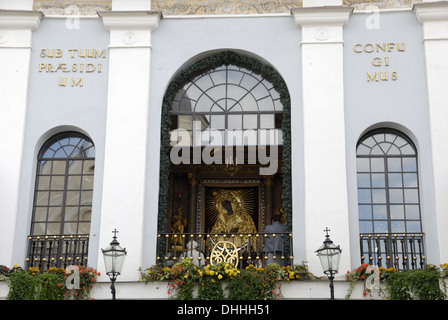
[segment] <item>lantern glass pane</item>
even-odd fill
[[[328,244],[326,243],[317,251],[324,273],[327,274],[334,274],[338,272],[339,265],[340,259],[340,255],[341,251],[340,251],[339,247],[336,246],[332,244]]]
[[[107,273],[116,274],[120,274],[122,268],[126,253],[124,249],[123,249],[119,246],[110,246],[104,250],[103,251],[104,261]]]

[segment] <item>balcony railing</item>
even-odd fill
[[[28,252],[26,261],[27,267],[34,267],[43,272],[51,268],[65,268],[70,265],[87,265],[87,261],[89,242],[89,235],[53,235],[49,236],[28,236]]]
[[[219,241],[227,241],[234,244],[238,253],[239,267],[242,268],[247,265],[252,264],[257,267],[264,267],[269,262],[276,262],[282,265],[292,265],[294,259],[292,255],[292,234],[287,232],[282,233],[250,233],[234,234],[180,233],[182,234],[166,233],[158,234],[157,247],[157,262],[169,266],[187,257],[193,258],[193,262],[199,265],[205,265],[211,262],[211,254],[214,247]],[[277,242],[281,244],[281,249],[270,256],[265,251],[266,238],[272,236],[275,248]]]
[[[394,268],[398,270],[413,269],[418,269],[425,266],[424,238],[424,234],[421,233],[417,234],[406,233],[396,234],[388,234],[384,233],[374,234],[364,234],[360,234],[360,241],[361,263],[368,263],[379,267],[390,268]]]
[[[232,242],[237,248],[240,267],[251,264],[261,267],[268,263],[268,256],[264,249],[267,237],[273,235],[274,242],[281,242],[281,250],[272,255],[273,262],[291,266],[295,262],[292,253],[292,234],[287,232],[274,234],[268,233],[240,234],[218,234],[196,233],[192,234],[186,233],[179,234],[167,233],[157,234],[157,262],[166,265],[171,265],[187,257],[192,257],[197,265],[204,265],[210,262],[211,251],[218,241],[223,240]],[[423,268],[426,263],[424,247],[424,234],[382,234],[360,234],[360,242],[361,262],[386,268],[395,268],[399,270]],[[28,236],[28,250],[26,262],[26,267],[35,267],[44,272],[52,267],[65,268],[70,265],[87,265],[87,261],[89,242],[89,235],[54,235],[50,236]]]

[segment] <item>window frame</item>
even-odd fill
[[[401,233],[422,233],[421,206],[420,202],[418,158],[417,149],[410,138],[400,131],[389,128],[381,128],[370,131],[362,136],[359,140],[356,147],[357,169],[358,216],[360,233],[370,233],[375,234],[386,233],[390,234]],[[389,149],[381,149],[382,153],[372,154],[372,150],[384,142],[390,143]],[[415,166],[412,170],[403,166],[407,162],[413,162]],[[373,169],[372,164],[374,160],[378,166],[383,166],[384,170]],[[369,165],[369,171],[359,167],[361,162],[365,162],[363,166]],[[384,140],[379,142],[374,139],[380,135],[384,135]],[[399,170],[392,167],[394,161],[401,166]],[[368,145],[366,141],[372,138],[377,143]],[[397,153],[389,154],[394,146],[398,148],[392,150]],[[406,148],[411,147],[410,151],[401,152]],[[374,182],[374,177],[379,179],[383,174],[383,178]],[[394,135],[393,141],[386,140]],[[395,143],[399,138],[400,144]],[[386,209],[382,213],[380,209]]]
[[[191,125],[195,120],[206,119],[201,123],[208,123],[207,127],[201,129],[225,132],[233,130],[256,130],[259,135],[262,130],[276,130],[277,137],[275,138],[276,144],[283,145],[281,133],[284,106],[281,101],[281,97],[273,82],[258,73],[247,68],[238,66],[232,63],[228,64],[224,63],[214,68],[205,71],[197,75],[191,79],[176,92],[170,107],[171,125],[171,130],[182,129],[191,133],[194,128],[182,127],[181,122],[181,117],[191,117]],[[230,101],[229,94],[229,87],[236,86],[246,93],[229,108],[226,101]],[[237,104],[247,96],[252,96],[256,104],[251,106],[252,110],[248,110],[242,105],[239,111],[233,110]],[[202,96],[206,96],[211,103],[207,111],[198,111],[198,102]],[[224,82],[217,83],[213,78],[213,73],[225,72],[226,76]],[[220,86],[225,86],[224,95],[218,95],[213,97],[208,92],[215,89]],[[213,128],[212,117],[223,117],[223,127]],[[262,127],[262,117],[272,115],[272,126]],[[201,93],[198,99],[188,98],[188,90],[195,87],[195,90]],[[272,108],[269,110],[265,110],[260,106],[260,102],[266,99],[270,99]],[[242,84],[245,77],[255,79],[255,85],[251,87],[246,87]],[[230,117],[240,117],[241,126],[234,127],[230,125]],[[253,97],[253,92],[257,87],[265,90],[266,94],[259,97]],[[237,83],[229,80],[229,73],[240,74],[240,81]],[[251,115],[256,117],[256,125],[246,126],[245,123]],[[256,144],[260,144],[262,140],[258,136]],[[203,86],[204,82],[204,78],[208,79],[206,86]],[[219,103],[220,100],[226,100],[224,105]],[[228,142],[224,136],[223,141]]]
[[[36,169],[32,217],[30,229],[30,235],[34,236],[43,235],[64,235],[79,234],[88,235],[90,232],[94,182],[95,154],[95,147],[91,139],[80,133],[72,131],[55,134],[45,142],[38,153]],[[58,145],[58,148],[53,147]]]

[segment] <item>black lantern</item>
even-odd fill
[[[328,232],[330,231],[327,227],[324,231],[326,232],[326,238],[321,247],[316,251],[321,263],[324,272],[330,280],[330,285],[331,299],[334,299],[334,291],[333,282],[334,276],[338,271],[341,253],[342,251],[339,246],[334,245],[332,240],[330,240]]]
[[[113,232],[114,234],[113,239],[109,246],[105,249],[102,249],[106,271],[106,273],[109,277],[112,283],[111,286],[112,299],[115,300],[115,287],[114,283],[118,275],[120,275],[126,254],[127,253],[125,248],[121,248],[118,241],[116,234],[119,232],[115,229]]]

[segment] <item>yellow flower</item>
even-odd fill
[[[219,281],[220,280],[224,277],[220,274],[218,276]]]

